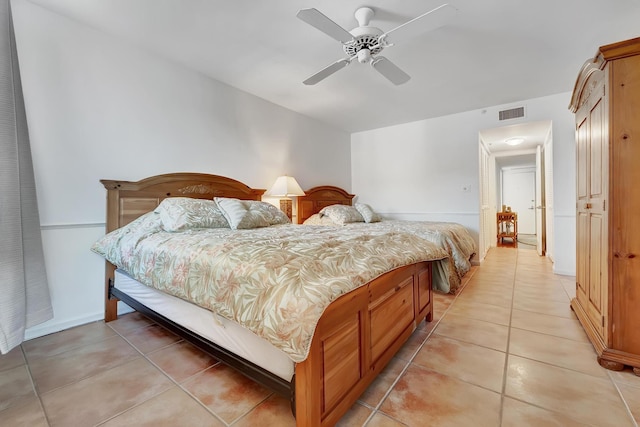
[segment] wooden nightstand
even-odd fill
[[[517,213],[513,212],[497,212],[497,239],[498,243],[502,243],[504,238],[508,238],[513,239],[514,244],[517,240]]]

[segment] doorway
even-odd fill
[[[536,249],[539,255],[552,258],[553,250],[553,176],[551,166],[546,169],[545,164],[552,165],[552,121],[539,121],[484,130],[479,133],[480,213],[479,258],[482,260],[490,248],[497,245],[496,213],[502,211],[502,205],[511,206],[511,210],[518,213],[518,234],[529,247]],[[519,145],[510,145],[516,138]]]
[[[537,235],[536,226],[535,210],[536,200],[536,177],[535,162],[531,166],[517,167],[506,167],[501,169],[501,200],[498,205],[505,205],[518,215],[518,228],[519,234],[532,235]]]

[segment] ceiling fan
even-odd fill
[[[355,17],[358,22],[359,26],[350,31],[348,31],[333,21],[315,8],[303,9],[296,14],[298,18],[342,43],[344,51],[348,57],[336,61],[313,75],[304,81],[304,85],[313,85],[319,82],[348,65],[355,59],[361,63],[369,63],[372,67],[395,85],[399,85],[407,82],[411,77],[385,57],[378,54],[384,49],[397,43],[416,36],[424,32],[436,29],[446,24],[459,10],[448,4],[444,4],[391,30],[384,32],[378,28],[368,25],[376,12],[370,7],[362,7],[356,10]]]

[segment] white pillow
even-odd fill
[[[249,229],[270,226],[269,222],[259,210],[250,210],[247,202],[238,199],[215,197],[214,199],[216,204],[226,219],[231,229]]]
[[[378,222],[381,220],[380,216],[375,212],[373,210],[369,205],[360,203],[355,203],[355,207],[362,216],[365,222],[369,223]]]

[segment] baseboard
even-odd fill
[[[28,329],[25,332],[25,341],[40,337],[78,326],[97,321],[100,321],[104,319],[104,312],[100,310],[100,312],[65,320],[66,321],[55,321],[55,318],[42,325],[38,325]],[[135,310],[123,303],[118,303],[118,315],[129,313]]]
[[[567,276],[576,276],[575,271],[568,271],[558,270],[554,268],[553,271],[554,274],[562,275]]]
[[[43,336],[81,325],[97,321],[104,319],[104,312],[99,312],[84,316],[74,318],[63,321],[56,322],[55,318],[51,321],[47,322],[41,326],[39,325],[30,328],[25,331],[25,341]]]

